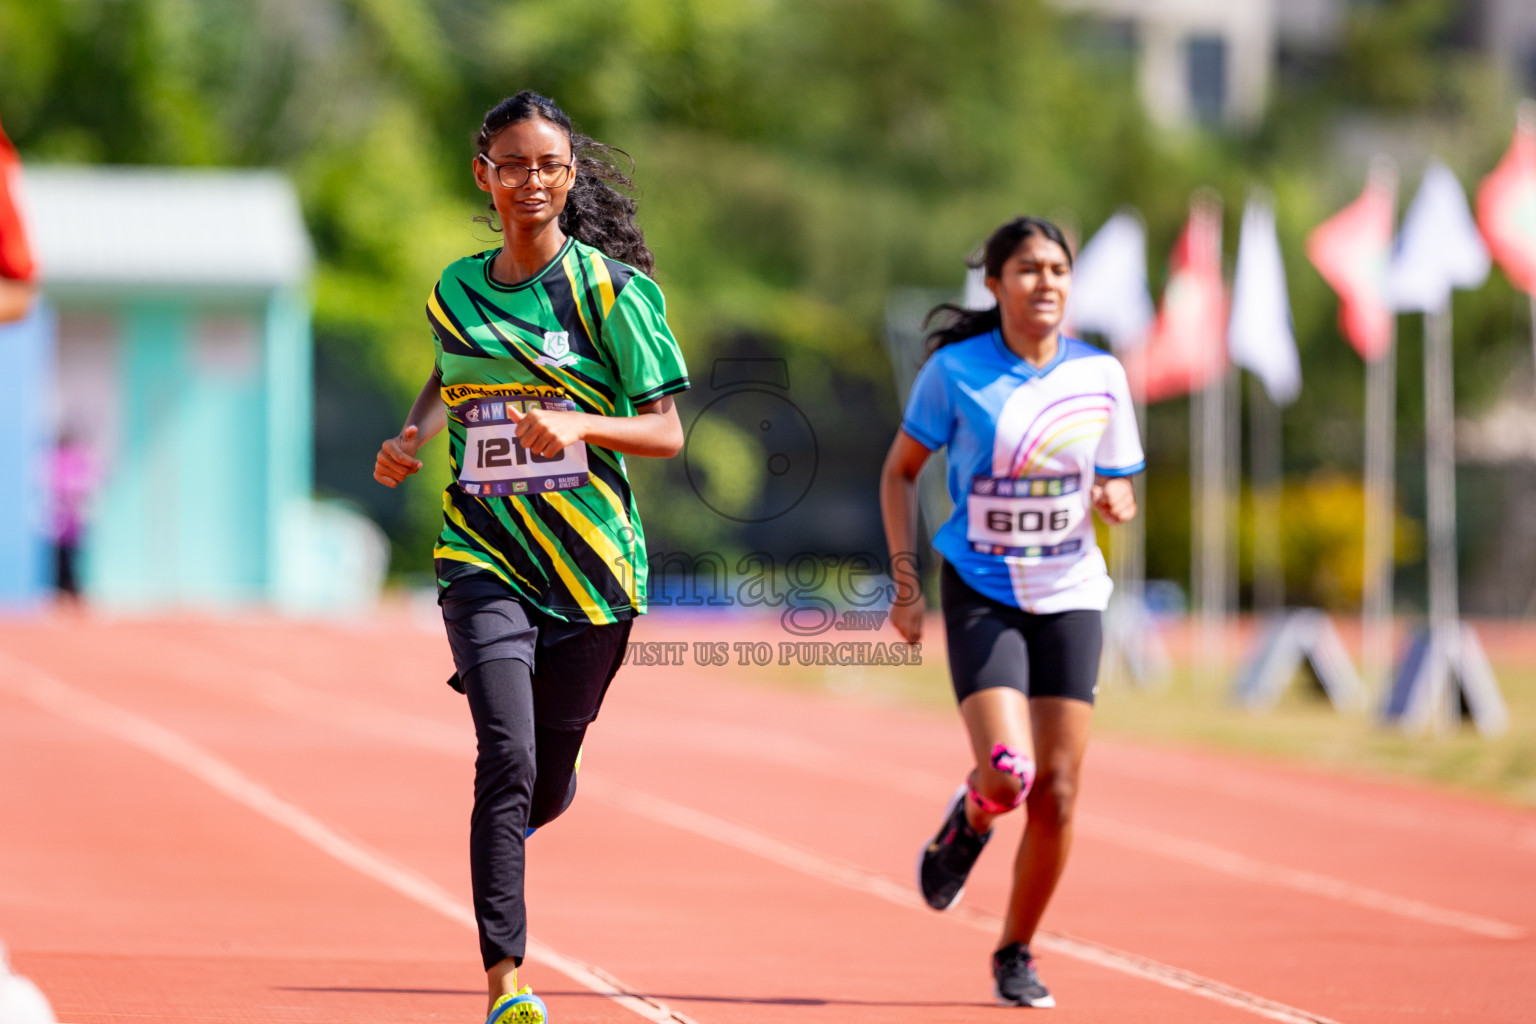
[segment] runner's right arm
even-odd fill
[[[442,381],[439,370],[434,369],[413,404],[403,427],[397,436],[384,441],[376,458],[374,480],[393,489],[408,476],[418,472],[423,464],[416,456],[416,452],[447,425],[447,415],[441,394]]]
[[[899,430],[895,438],[882,468],[880,484],[881,509],[891,563],[891,571],[897,587],[890,614],[891,623],[908,643],[917,643],[921,638],[925,607],[916,560],[917,517],[916,479],[932,452],[903,430]]]

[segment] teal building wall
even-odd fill
[[[238,606],[275,599],[283,508],[309,499],[311,483],[311,339],[307,300],[298,292],[281,290],[241,299],[217,295],[128,296],[103,306],[99,294],[89,300],[96,313],[106,312],[118,326],[118,393],[113,456],[104,473],[87,534],[82,572],[86,596],[95,603],[122,608]],[[221,346],[199,335],[211,321],[248,339],[248,343]]]

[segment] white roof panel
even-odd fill
[[[213,287],[267,288],[297,284],[307,279],[313,256],[294,189],[283,175],[268,171],[46,166],[27,165],[23,172],[23,201],[43,283],[102,286]]]

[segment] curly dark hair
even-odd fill
[[[1029,236],[1041,236],[1059,245],[1065,254],[1070,268],[1074,259],[1072,249],[1062,231],[1052,222],[1040,218],[1020,216],[998,227],[987,240],[980,255],[967,261],[969,267],[983,269],[987,277],[999,277],[1003,266]],[[984,310],[965,309],[953,303],[942,303],[932,309],[924,319],[924,327],[937,321],[939,326],[927,335],[927,355],[945,346],[998,328],[1001,324],[1001,312],[995,307]]]
[[[631,265],[650,275],[654,270],[654,258],[634,218],[637,206],[631,194],[636,189],[632,181],[615,163],[615,155],[633,162],[628,153],[574,131],[570,117],[550,99],[527,89],[505,99],[489,110],[473,140],[478,154],[486,154],[493,137],[505,127],[536,117],[562,128],[569,137],[578,172],[558,221],[564,233],[596,248],[609,257]]]

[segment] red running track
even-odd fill
[[[254,620],[145,621],[60,618],[0,625],[0,931],[17,969],[42,985],[65,1024],[165,1021],[234,1022],[481,1021],[484,1005],[468,898],[466,845],[474,741],[462,699],[442,685],[449,663],[441,634],[398,613],[356,628]],[[523,973],[549,1001],[555,1022],[695,1021],[699,1024],[990,1021],[1007,1012],[992,1006],[987,969],[1019,822],[1006,826],[980,864],[959,911],[939,916],[916,904],[911,862],[966,761],[965,743],[953,716],[754,685],[752,668],[626,668],[589,738],[577,804],[531,841],[529,887],[536,955]],[[1036,949],[1061,1021],[1228,1022],[1522,1021],[1536,1019],[1527,994],[1536,930],[1536,815],[1434,791],[1286,769],[1249,760],[1097,740],[1090,749],[1076,851]],[[649,639],[763,639],[748,627],[653,620],[636,631]]]

